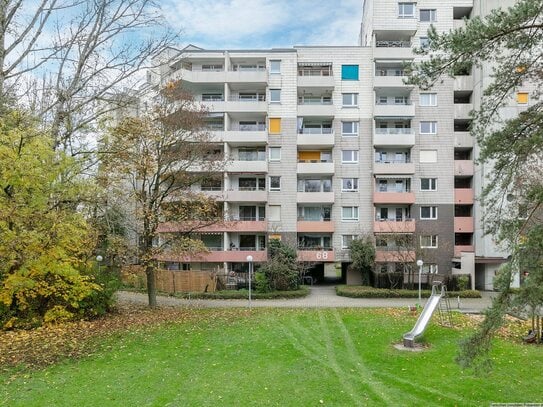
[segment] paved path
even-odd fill
[[[416,304],[417,299],[362,299],[336,296],[335,287],[331,285],[327,286],[314,286],[310,288],[310,294],[303,298],[292,299],[252,300],[253,307],[311,308],[330,308],[353,307],[365,308],[388,307],[405,307]],[[157,296],[158,305],[203,308],[231,308],[248,306],[248,300],[222,300],[182,299],[164,296]],[[458,309],[463,312],[477,313],[488,307],[491,302],[492,293],[483,293],[483,299],[460,299],[460,309],[455,298],[450,299],[451,307],[454,311]],[[118,300],[123,303],[147,304],[147,294],[124,291],[118,291],[117,296]]]

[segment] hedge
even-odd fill
[[[178,298],[205,299],[248,299],[248,289],[242,289],[240,290],[226,290],[214,292],[204,292],[176,293],[172,295]],[[284,299],[299,298],[307,296],[309,293],[309,288],[305,286],[300,286],[298,290],[286,291],[275,291],[264,293],[252,292],[252,299]]]
[[[355,298],[418,298],[418,290],[394,289],[387,289],[375,288],[367,286],[350,286],[342,285],[336,287],[336,295]],[[462,291],[454,291],[448,292],[450,297],[473,298],[481,298],[480,292],[476,290],[466,290]],[[425,298],[429,297],[431,294],[431,290],[421,290],[421,296]]]

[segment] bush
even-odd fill
[[[261,293],[266,293],[270,291],[270,285],[265,273],[260,272],[256,272],[258,273],[255,273],[255,291]]]
[[[80,303],[81,316],[89,318],[100,316],[110,311],[114,303],[114,293],[121,287],[120,270],[113,267],[100,267],[100,271],[96,266],[91,269],[87,270],[87,274],[93,278],[94,282],[100,286],[101,290],[95,290]]]
[[[203,299],[248,299],[248,290],[243,289],[241,290],[228,290],[213,292],[176,293],[172,296],[180,298]],[[305,286],[300,286],[297,290],[281,291],[273,291],[264,293],[258,292],[252,292],[252,299],[282,299],[299,298],[307,296],[309,293],[309,289]]]
[[[347,286],[344,285],[336,287],[336,295],[355,298],[418,298],[418,290],[392,289],[382,289],[365,286]],[[456,291],[448,292],[450,297],[473,298],[481,298],[480,292],[475,290],[466,290],[462,291]],[[421,297],[428,298],[431,294],[431,290],[421,290]]]
[[[299,282],[299,272],[298,265],[296,261],[296,253],[295,249],[276,239],[272,239],[269,243],[269,249],[270,257],[267,263],[263,265],[259,268],[259,273],[264,274],[256,284],[260,284],[259,289],[270,291],[280,291],[297,290]]]

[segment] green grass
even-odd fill
[[[251,311],[193,310],[201,317],[196,321],[169,323],[159,328],[135,330],[109,339],[95,354],[78,360],[71,360],[37,371],[31,371],[8,380],[18,369],[7,369],[1,374],[0,403],[11,406],[218,406],[303,406],[330,405],[339,406],[374,405],[419,406],[487,405],[491,402],[543,402],[540,373],[543,365],[543,348],[498,341],[493,352],[494,370],[483,378],[462,370],[453,362],[460,331],[431,325],[424,337],[430,348],[421,353],[401,352],[392,347],[414,323],[414,317],[400,311],[356,309],[339,310],[333,309],[282,310],[260,309]]]

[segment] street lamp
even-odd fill
[[[419,272],[418,291],[418,300],[420,306],[421,304],[421,282],[422,268],[424,263],[420,258],[416,263],[419,268]]]
[[[248,287],[249,291],[248,304],[250,310],[252,306],[251,302],[252,298],[251,282],[252,278],[253,261],[253,257],[250,255],[249,254],[246,258],[246,259],[249,264],[249,283]]]
[[[98,274],[100,274],[101,266],[101,262],[103,261],[103,257],[101,255],[97,255],[96,258],[97,263],[98,267]]]

